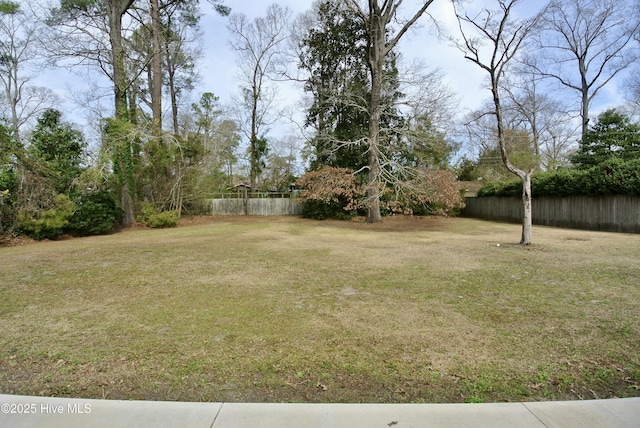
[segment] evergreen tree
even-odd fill
[[[40,117],[31,136],[29,150],[30,154],[35,161],[40,163],[40,166],[57,193],[69,194],[72,188],[73,180],[80,175],[87,145],[81,132],[73,128],[72,124],[62,121],[60,111],[53,109],[48,109]]]
[[[597,122],[588,130],[576,154],[572,157],[572,162],[582,168],[588,168],[612,158],[618,158],[625,161],[640,158],[640,124],[632,122],[628,116],[614,109],[609,109],[598,116]]]
[[[367,165],[367,146],[363,142],[368,135],[370,118],[369,112],[370,84],[368,57],[368,35],[361,19],[341,1],[325,0],[317,5],[315,22],[301,42],[301,49],[299,67],[309,74],[304,90],[313,96],[313,101],[308,110],[306,125],[315,128],[317,134],[309,144],[312,149],[311,169],[317,169],[323,165],[360,170]],[[403,121],[395,106],[401,95],[398,82],[397,57],[392,51],[385,60],[384,66],[385,76],[381,98],[383,109],[380,120],[383,130],[380,137],[388,143],[384,149],[387,157],[396,157],[400,146],[400,136],[389,131],[402,126]]]
[[[307,112],[307,125],[315,128],[316,136],[310,143],[313,153],[311,169],[316,169],[323,165],[359,169],[367,163],[364,148],[356,145],[343,145],[338,149],[336,142],[358,141],[365,136],[368,126],[368,111],[363,105],[367,93],[366,42],[366,35],[361,24],[351,12],[340,1],[326,0],[319,4],[316,11],[316,22],[302,41],[299,67],[309,74],[304,90],[313,96],[313,101]]]

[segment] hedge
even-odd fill
[[[534,197],[543,196],[584,196],[617,195],[640,196],[640,159],[625,161],[618,159],[609,159],[601,164],[587,169],[562,169],[552,172],[542,172],[532,175],[532,193]],[[478,192],[478,197],[489,196],[522,196],[522,183],[519,178],[508,182],[490,183],[482,187]]]

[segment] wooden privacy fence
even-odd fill
[[[281,194],[277,195],[271,194],[266,197],[230,197],[211,199],[210,202],[212,215],[250,215],[269,216],[300,215],[302,212],[302,204],[298,203],[294,195],[286,194]]]
[[[634,196],[613,196],[600,196],[544,197],[534,198],[532,202],[533,224],[570,228],[633,233],[640,233],[640,197]],[[522,222],[522,202],[520,198],[512,197],[469,197],[465,199],[466,205],[462,215],[469,217],[511,222]]]

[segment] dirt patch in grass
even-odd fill
[[[7,236],[0,237],[0,247],[19,246],[38,242],[34,240],[25,236],[20,235],[20,236],[7,235]]]
[[[0,393],[101,398],[205,401],[466,402],[637,396],[640,382],[640,236],[535,227],[533,247],[519,247],[519,226],[466,219],[393,217],[372,226],[359,219],[351,221],[315,221],[289,217],[223,217],[183,219],[179,228],[130,230],[112,235],[0,248],[0,323]]]

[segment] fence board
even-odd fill
[[[580,229],[635,233],[640,233],[640,197],[611,195],[607,196],[588,197],[584,196],[562,197],[546,197],[534,198],[532,204],[533,224]],[[464,216],[511,222],[522,222],[522,202],[520,198],[508,197],[470,197],[466,199],[466,206],[463,212]]]
[[[251,215],[270,216],[293,215],[300,215],[302,212],[302,205],[298,203],[296,198],[227,198],[223,199],[211,199],[211,215]]]

